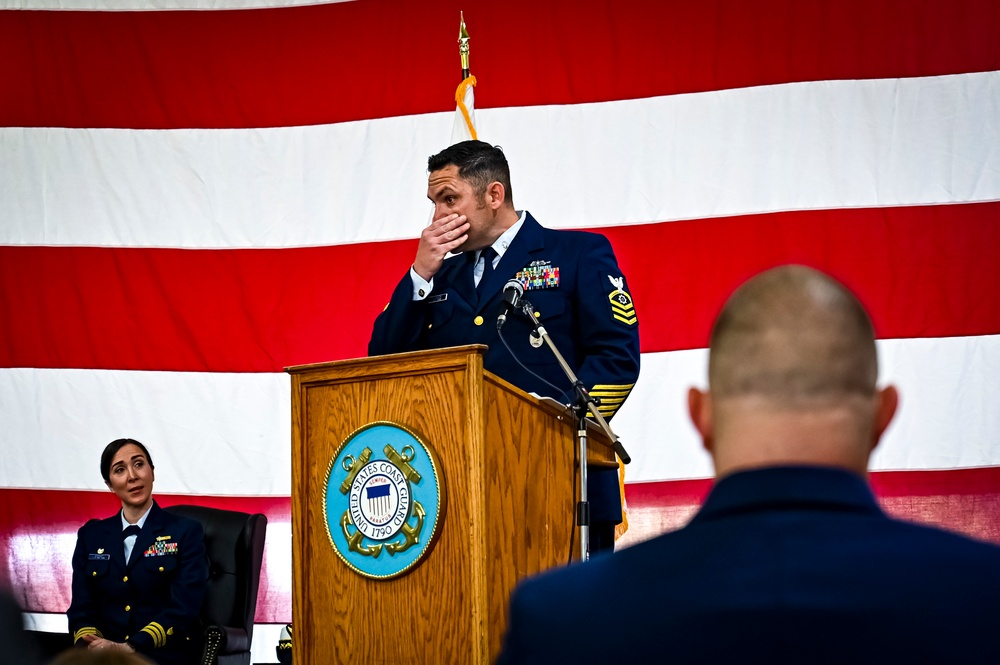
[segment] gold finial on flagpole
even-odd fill
[[[462,80],[467,79],[470,75],[470,69],[469,56],[470,52],[469,41],[469,36],[464,19],[464,13],[460,10],[460,27],[458,43],[459,43],[459,52],[461,60],[462,72]]]

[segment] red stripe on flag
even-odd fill
[[[687,480],[649,482],[626,484],[625,489],[629,510],[637,508],[664,508],[678,506],[700,506],[709,492],[714,482],[712,479],[691,479]]]
[[[17,489],[0,489],[0,503],[9,509],[0,513],[0,586],[12,585],[27,611],[64,612],[70,595],[70,549],[64,559],[44,556],[45,552],[60,553],[55,539],[73,538],[78,528],[90,518],[111,516],[119,505],[112,494],[103,492]],[[974,537],[1000,544],[1000,467],[940,471],[880,472],[871,474],[871,483],[884,509],[895,517],[957,530]],[[625,485],[631,520],[627,540],[634,543],[681,527],[699,507],[713,484],[710,478]],[[225,497],[157,495],[159,505],[196,504],[268,515],[269,526],[289,522],[290,500],[286,497]],[[256,621],[260,623],[283,623],[291,620],[287,581],[281,585],[268,582],[267,553],[279,548],[290,549],[290,543],[276,539],[272,530],[267,541]],[[12,573],[31,575],[31,584],[7,577]],[[288,573],[282,568],[274,573],[283,576]]]
[[[413,259],[415,240],[313,248],[266,250],[202,250],[0,246],[0,367],[76,368],[246,372],[278,372],[285,366],[365,355],[373,321]],[[1000,202],[926,207],[807,211],[601,229],[610,237],[629,280],[640,321],[643,353],[706,347],[713,319],[732,290],[753,274],[781,263],[802,263],[827,271],[856,291],[871,313],[880,338],[942,337],[1000,333],[1000,267],[995,248],[1000,247]]]
[[[774,266],[791,263],[803,264],[827,272],[856,293],[869,312],[879,339],[964,336],[1000,333],[1000,261],[996,260],[1000,239],[1000,202],[974,204],[887,208],[804,211],[604,229],[629,279],[640,320],[643,352],[707,347],[712,324],[731,291],[754,275]]]
[[[941,527],[980,539],[1000,544],[1000,467],[937,471],[899,471],[870,473],[870,483],[885,512],[896,518]],[[710,492],[713,481],[709,479],[688,480],[627,484],[625,490],[629,511],[630,528],[626,535],[628,543],[633,544],[684,526]]]
[[[456,49],[457,9],[448,3],[416,3],[405,0],[368,0],[315,6],[232,11],[71,12],[63,11],[3,11],[0,33],[0,126],[171,128],[261,127],[320,124],[448,110],[459,75]],[[493,2],[470,0],[463,6],[473,39],[473,69],[482,85],[476,91],[478,108],[606,101],[799,81],[927,76],[1000,69],[1000,6],[992,0],[936,0],[914,4],[911,0],[812,2],[793,0],[674,2],[636,0],[625,7],[607,0],[581,0],[571,5],[511,0],[499,12]]]
[[[5,509],[0,512],[0,588],[13,588],[25,610],[41,612],[65,612],[70,595],[72,548],[64,560],[58,558],[61,548],[52,544],[58,539],[74,538],[78,529],[90,519],[112,516],[122,505],[111,492],[18,489],[0,488],[0,503]],[[291,522],[290,497],[236,497],[156,495],[160,507],[182,504],[192,504],[251,513],[263,513],[268,519],[268,532],[255,621],[259,623],[285,623],[291,620],[290,596],[281,589],[290,589],[289,571],[286,567],[291,555],[291,543],[275,536],[274,527]],[[275,571],[279,583],[274,584],[269,581],[268,561],[270,551],[281,558]],[[28,575],[29,579],[10,579],[10,575]]]

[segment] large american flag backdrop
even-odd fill
[[[706,346],[712,320],[729,293],[751,274],[791,261],[826,270],[854,290],[871,312],[878,333],[882,378],[901,387],[901,410],[873,460],[872,482],[889,512],[1000,542],[1000,12],[996,0],[802,0],[413,2],[265,3],[252,0],[2,0],[0,29],[0,577],[37,618],[66,611],[75,531],[89,517],[111,515],[118,503],[99,477],[98,456],[107,441],[127,435],[146,442],[154,456],[160,504],[195,502],[267,514],[270,520],[258,623],[290,621],[290,381],[284,366],[363,356],[373,320],[410,263],[427,216],[425,162],[451,135],[459,67],[456,41],[460,8],[470,27],[479,137],[504,147],[512,166],[514,201],[550,227],[594,229],[609,236],[630,282],[641,325],[642,371],[634,393],[613,423],[634,459],[626,474],[631,527],[625,545],[683,524],[708,490],[711,466],[685,416],[685,388],[706,383]]]

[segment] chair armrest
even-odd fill
[[[250,641],[246,631],[241,628],[221,626],[221,629],[225,632],[226,638],[222,649],[219,653],[223,655],[246,652],[250,647]]]
[[[201,661],[202,665],[214,665],[218,656],[245,652],[249,650],[249,639],[245,630],[240,628],[212,625],[206,627],[204,633],[204,646]]]

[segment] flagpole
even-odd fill
[[[458,44],[459,42],[459,52],[462,70],[462,81],[466,80],[470,75],[470,57],[469,59],[470,49],[469,42],[470,40],[464,20],[464,12],[460,11],[460,26]]]
[[[460,12],[459,37],[458,41],[462,70],[462,79],[457,88],[455,96],[457,114],[452,134],[452,144],[465,140],[478,138],[473,115],[474,109],[474,97],[473,90],[477,82],[475,77],[471,75],[469,54],[470,50],[469,36],[464,19],[464,12]]]

